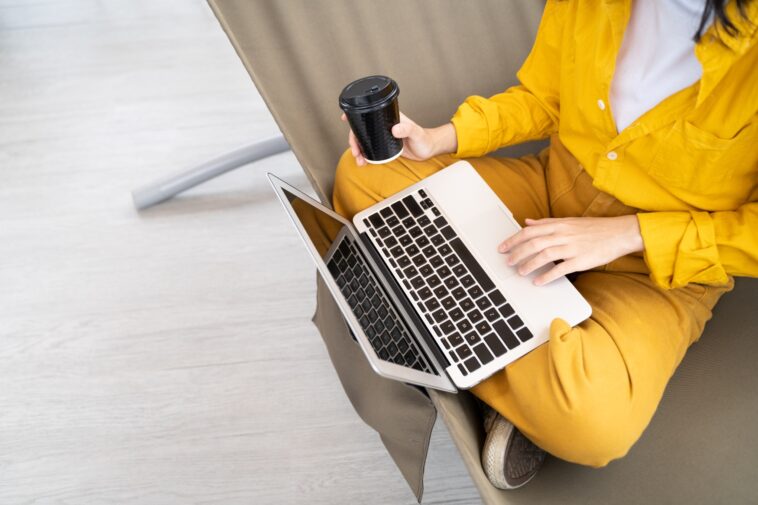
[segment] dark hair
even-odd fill
[[[725,11],[726,5],[729,0],[706,0],[704,9],[698,29],[694,36],[695,42],[699,41],[703,34],[706,25],[711,16],[714,15],[714,23],[719,23],[726,33],[731,36],[739,35],[739,31],[732,21],[727,15]],[[752,0],[733,0],[736,4],[741,17],[747,20],[747,15],[745,9],[746,5]]]

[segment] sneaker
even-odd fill
[[[493,486],[505,490],[521,487],[531,480],[537,473],[544,461],[546,453],[530,441],[508,421],[493,409],[489,408],[484,418],[485,429],[487,433],[482,455],[482,465],[485,473]]]

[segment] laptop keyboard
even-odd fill
[[[531,332],[452,228],[425,191],[421,189],[369,216],[364,222],[381,253],[391,265],[395,275],[408,291],[413,302],[464,377],[532,338]]]
[[[438,375],[428,364],[415,342],[413,337],[408,333],[384,292],[379,286],[370,269],[366,266],[364,258],[356,251],[355,246],[344,236],[327,265],[342,293],[353,311],[376,353],[384,361],[412,368],[422,372]]]

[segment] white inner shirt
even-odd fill
[[[638,118],[665,98],[691,85],[701,78],[702,68],[695,55],[693,37],[698,27],[706,0],[633,0],[631,14],[617,58],[615,71],[610,90],[610,104],[618,132],[623,130]]]

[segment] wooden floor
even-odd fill
[[[0,505],[133,503],[146,504],[413,504],[415,500],[376,436],[351,410],[310,318],[314,308],[314,270],[268,187],[264,174],[271,170],[303,188],[307,183],[291,153],[280,155],[228,175],[171,202],[138,215],[133,209],[129,190],[278,130],[207,5],[199,0],[0,0]],[[467,504],[480,502],[443,427],[436,427],[428,469],[426,504]]]

